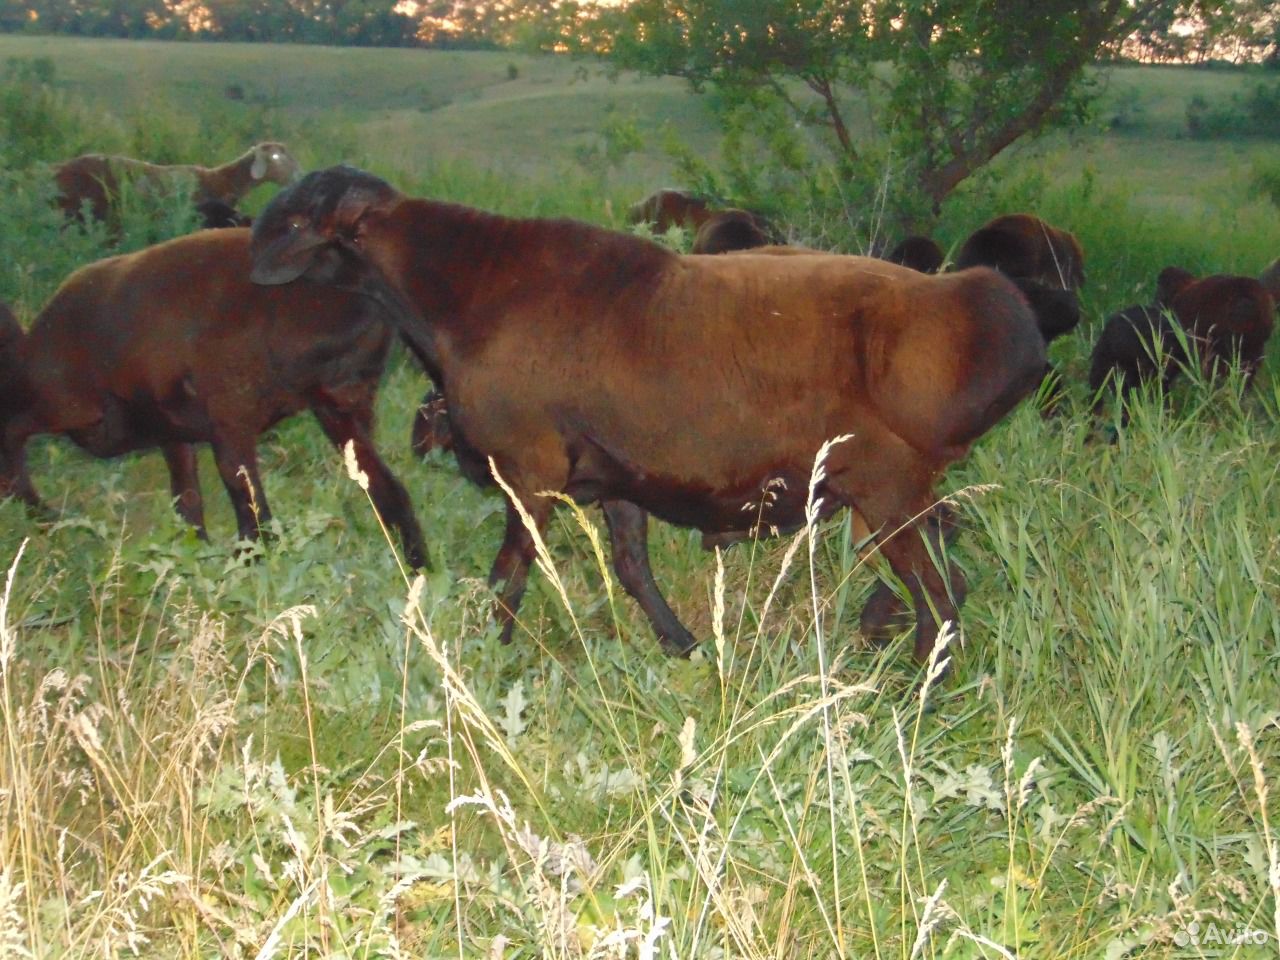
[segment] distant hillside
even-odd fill
[[[505,53],[104,40],[0,35],[0,59],[49,57],[61,88],[124,119],[155,108],[187,112],[207,126],[218,113],[247,130],[272,125],[326,132],[314,148],[300,142],[299,153],[312,165],[349,160],[400,173],[441,165],[554,184],[593,179],[597,198],[602,188],[614,206],[677,177],[663,144],[671,134],[704,155],[716,151],[719,137],[707,97],[694,96],[677,80],[625,76],[614,81],[597,65],[566,58]],[[1094,189],[1118,186],[1140,207],[1209,216],[1224,203],[1240,204],[1254,165],[1274,155],[1275,145],[1264,141],[1192,141],[1186,135],[1186,105],[1197,94],[1209,103],[1225,103],[1269,73],[1162,67],[1123,67],[1097,74],[1103,90],[1094,121],[1086,128],[1017,148],[998,160],[987,179],[971,184],[965,206],[997,184],[1034,175],[1060,185],[1086,175]],[[601,162],[602,132],[610,125],[639,134],[634,151],[613,168]]]

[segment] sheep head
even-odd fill
[[[1079,324],[1081,313],[1079,299],[1073,290],[1043,285],[1033,280],[1015,278],[1013,282],[1023,294],[1035,315],[1037,326],[1047,343],[1072,330]]]
[[[252,279],[255,283],[271,285],[290,282],[327,263],[331,250],[345,251],[362,261],[366,221],[370,215],[390,208],[399,202],[402,195],[383,180],[350,166],[341,165],[311,173],[276,195],[255,222],[251,240]]]
[[[301,178],[301,168],[297,160],[291,155],[283,144],[276,142],[264,142],[256,145],[250,150],[251,157],[250,176],[255,182],[268,181],[283,185],[292,184]]]
[[[1156,304],[1167,307],[1180,292],[1195,280],[1194,276],[1186,270],[1171,266],[1163,269],[1157,277],[1156,286]]]

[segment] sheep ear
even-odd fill
[[[376,206],[376,201],[360,190],[353,190],[344,195],[338,202],[333,213],[333,222],[349,230],[353,230],[360,220]]]
[[[308,229],[299,229],[287,233],[262,245],[256,242],[251,245],[252,264],[250,278],[254,283],[264,285],[278,285],[288,283],[299,278],[309,270],[329,243],[329,238]]]
[[[260,147],[255,147],[253,153],[254,155],[250,170],[250,175],[253,180],[261,180],[265,175],[267,171],[267,166],[266,151]]]

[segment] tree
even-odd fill
[[[439,46],[477,47],[554,46],[544,26],[554,22],[559,15],[558,8],[564,5],[557,0],[426,0],[420,4],[423,37],[429,43]]]
[[[619,10],[600,9],[595,21],[595,42],[618,66],[685,78],[697,89],[715,89],[733,146],[750,135],[767,144],[777,163],[795,170],[790,185],[812,190],[820,167],[830,188],[856,203],[868,203],[879,189],[904,225],[913,226],[937,216],[943,201],[962,183],[1017,140],[1082,116],[1089,93],[1084,71],[1105,46],[1127,36],[1155,12],[1178,5],[1174,0],[703,0],[638,0]],[[745,166],[730,173],[744,181]]]

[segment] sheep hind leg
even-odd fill
[[[188,524],[195,529],[196,537],[207,542],[208,538],[205,522],[202,495],[198,479],[197,456],[195,446],[184,443],[164,444],[162,451],[169,471],[171,492],[176,512]]]
[[[610,535],[614,567],[620,583],[637,602],[648,618],[665,652],[672,655],[688,656],[697,644],[697,640],[680,622],[661,594],[653,577],[647,547],[647,512],[629,502],[620,500],[606,500],[601,503]]]
[[[428,556],[420,526],[407,491],[378,454],[371,439],[373,414],[365,403],[347,411],[326,403],[313,403],[313,412],[331,442],[341,451],[350,441],[359,468],[368,479],[368,493],[380,517],[398,531],[407,564],[414,569],[429,568]]]
[[[217,468],[232,504],[237,521],[238,535],[243,540],[257,540],[270,521],[271,515],[262,486],[257,464],[255,436],[238,434],[217,436],[211,443]]]

